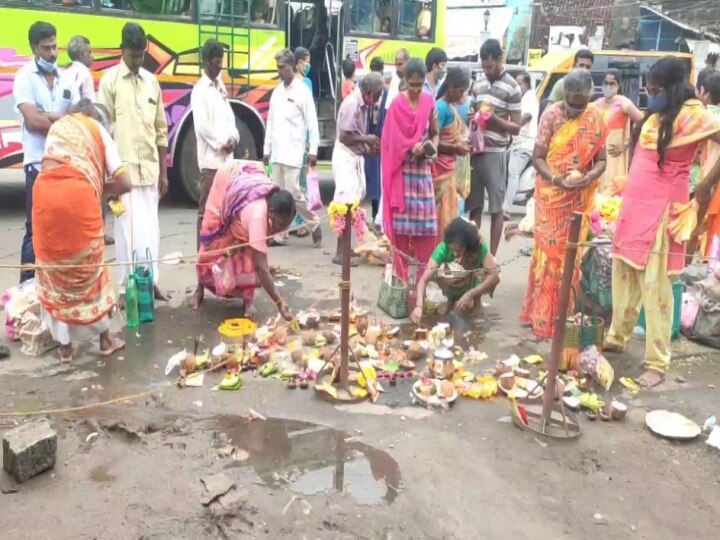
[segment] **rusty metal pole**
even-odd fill
[[[581,229],[583,213],[574,212],[572,218],[564,261],[563,271],[558,298],[558,315],[554,323],[554,331],[547,377],[547,384],[543,398],[542,421],[542,431],[545,432],[546,423],[550,420],[555,394],[557,373],[559,369],[560,359],[563,348],[565,332],[565,326],[569,304],[575,263],[578,249],[577,245]]]
[[[340,360],[340,380],[341,386],[345,389],[349,389],[348,379],[349,359],[349,342],[350,308],[351,248],[352,216],[351,205],[348,205],[348,210],[346,215],[345,224],[342,239],[342,279],[340,284],[341,300],[341,325],[340,348],[341,357]]]

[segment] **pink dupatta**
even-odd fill
[[[393,211],[405,212],[405,203],[402,172],[402,166],[407,154],[417,142],[422,142],[428,129],[432,112],[435,106],[435,100],[432,95],[426,92],[422,92],[416,110],[412,109],[406,96],[402,93],[395,99],[389,109],[385,120],[381,142],[381,155],[383,198],[383,231],[392,242],[394,237],[392,225]]]

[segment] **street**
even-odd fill
[[[238,304],[208,296],[198,313],[186,305],[196,277],[193,264],[161,265],[160,284],[173,298],[157,309],[155,322],[129,331],[116,316],[112,327],[127,340],[127,349],[112,359],[104,359],[85,348],[70,365],[62,365],[53,352],[37,359],[22,355],[16,343],[11,344],[11,358],[0,362],[0,434],[13,425],[11,413],[60,410],[47,416],[58,435],[58,456],[55,468],[20,485],[0,472],[0,530],[4,539],[120,539],[291,538],[394,539],[653,539],[716,538],[720,530],[720,452],[699,440],[680,444],[656,437],[645,427],[645,413],[658,408],[679,412],[701,425],[710,414],[720,414],[720,354],[682,339],[675,342],[672,368],[663,386],[631,396],[616,382],[609,393],[621,396],[630,408],[625,422],[583,422],[583,436],[569,443],[542,439],[509,423],[508,400],[499,396],[487,401],[462,398],[448,412],[433,412],[410,404],[410,382],[388,388],[380,403],[336,406],[317,398],[312,390],[287,390],[281,381],[243,374],[244,387],[236,392],[211,391],[221,374],[207,374],[201,388],[178,388],[163,371],[169,357],[184,347],[186,338],[202,336],[211,347],[219,342],[217,327],[225,319],[238,316]],[[549,354],[549,343],[539,342],[518,321],[530,259],[518,253],[531,243],[525,239],[502,243],[496,260],[518,259],[502,268],[501,283],[491,299],[477,340],[489,359],[471,368],[477,373],[512,355]],[[290,238],[290,246],[270,249],[270,265],[301,274],[298,281],[282,280],[280,291],[295,312],[313,305],[325,314],[338,308],[339,267],[330,262],[336,241],[325,219],[323,248],[314,250],[309,239]],[[22,171],[0,171],[0,264],[18,264],[24,222]],[[196,209],[182,202],[166,201],[161,204],[161,256],[178,251],[189,257],[196,252]],[[372,316],[389,320],[376,306],[382,268],[363,264],[352,271],[352,294]],[[232,496],[207,506],[200,502],[206,491],[200,479],[221,472],[233,481]],[[644,343],[635,339],[626,355],[612,358],[616,378],[640,375]],[[258,290],[259,321],[277,313],[266,293]],[[16,284],[19,270],[0,268],[0,293]],[[219,450],[229,444],[243,450],[232,457],[218,457]],[[266,418],[250,421],[251,409]],[[107,260],[114,260],[114,247],[107,248]],[[332,191],[324,186],[323,198],[328,202]]]

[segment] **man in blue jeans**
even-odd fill
[[[35,264],[33,244],[32,221],[32,194],[34,183],[40,170],[47,133],[51,125],[65,113],[70,106],[71,98],[69,89],[64,92],[60,84],[57,66],[57,43],[55,27],[45,22],[36,22],[30,27],[28,37],[34,58],[16,73],[13,90],[16,106],[22,117],[22,139],[24,152],[26,229],[22,244],[21,264]],[[34,270],[21,270],[20,282],[34,278]]]

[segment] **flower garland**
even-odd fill
[[[365,223],[366,213],[364,209],[360,207],[360,202],[356,201],[348,208],[348,204],[332,201],[328,208],[328,213],[331,226],[338,237],[342,236],[346,226],[346,218],[349,209],[351,216],[351,225],[357,239],[360,244],[365,243],[367,227]]]

